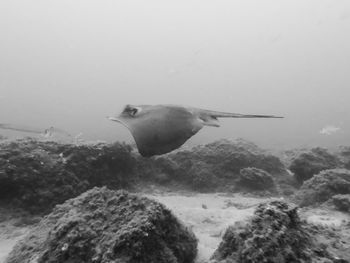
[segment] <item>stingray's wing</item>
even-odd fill
[[[168,153],[178,148],[186,142],[191,137],[197,133],[204,125],[190,112],[186,108],[180,107],[171,107],[163,106],[160,108],[155,110],[151,115],[146,118],[142,118],[137,121],[128,124],[127,126],[131,132],[136,142],[139,151],[141,155],[146,157]]]

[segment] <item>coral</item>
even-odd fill
[[[310,179],[313,176],[323,170],[337,168],[340,164],[338,158],[330,153],[326,149],[320,148],[314,148],[308,152],[304,152],[294,159],[291,164],[289,168],[294,174],[297,181],[300,185],[306,180]]]
[[[56,206],[52,213],[47,216],[21,241],[15,247],[5,263],[28,263],[34,261],[40,263],[61,262],[88,263],[97,262],[102,263],[113,262],[126,263],[130,262],[149,263],[191,263],[196,256],[197,248],[197,241],[193,233],[183,225],[161,204],[147,198],[137,196],[122,190],[114,191],[104,188],[94,188],[73,199],[67,201],[63,204]]]
[[[271,189],[275,187],[275,184],[272,176],[267,172],[261,169],[256,168],[252,167],[247,167],[249,168],[244,168],[240,170],[240,175],[238,179],[238,184],[249,189],[256,190],[266,190]]]
[[[336,195],[332,197],[332,201],[335,206],[336,207],[340,210],[346,212],[350,212],[350,194],[345,194],[347,195]]]
[[[338,194],[350,194],[350,170],[344,169],[329,169],[321,172],[305,182],[295,195],[295,199],[299,205],[304,206],[319,204],[328,201],[332,197]]]
[[[300,221],[297,211],[297,207],[281,201],[274,201],[266,204],[260,204],[256,210],[253,217],[250,222],[242,223],[242,222],[228,228],[224,234],[223,239],[218,248],[213,254],[212,259],[215,262],[231,262],[244,263],[264,262],[277,263],[298,262],[323,262],[316,260],[326,260],[324,262],[328,262],[332,259],[325,247],[324,250],[312,237],[305,222]]]

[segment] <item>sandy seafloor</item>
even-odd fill
[[[252,216],[256,207],[259,203],[279,199],[277,198],[265,198],[251,197],[240,194],[203,194],[184,192],[167,192],[167,193],[155,191],[154,193],[147,193],[143,195],[156,200],[164,204],[182,221],[193,230],[198,239],[198,256],[196,262],[198,263],[207,261],[219,244],[226,227],[234,222],[244,220]],[[18,222],[18,219],[11,217],[9,219],[3,220],[0,224],[0,263],[4,262],[5,258],[17,241],[29,231],[30,227]],[[350,222],[350,215],[340,212],[330,211],[320,208],[302,209],[300,211],[301,217],[306,219],[310,222],[326,225],[330,225],[336,228],[341,228],[341,226]]]

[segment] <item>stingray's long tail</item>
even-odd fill
[[[283,118],[285,117],[270,115],[255,115],[234,113],[220,112],[215,111],[203,110],[204,113],[212,117],[219,118],[227,117],[230,118]]]

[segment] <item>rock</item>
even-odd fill
[[[333,262],[333,258],[328,252],[325,247],[320,246],[312,237],[305,224],[300,219],[297,212],[297,207],[281,201],[274,201],[266,204],[260,204],[256,210],[252,219],[248,222],[243,222],[237,223],[233,226],[228,227],[219,246],[211,258],[215,262],[226,263],[230,262],[241,263],[265,262],[276,263],[299,262]]]
[[[154,177],[155,182],[156,182],[161,185],[164,184],[165,184],[171,181],[171,177],[168,174],[164,173],[157,173],[153,175]]]
[[[326,149],[320,148],[315,148],[310,150],[312,151],[302,153],[296,158],[292,162],[289,168],[294,174],[297,181],[300,185],[306,180],[310,179],[313,176],[323,170],[336,168],[341,164],[336,156],[329,153]]]
[[[112,188],[119,188],[128,186],[132,181],[135,163],[131,150],[127,145],[117,143],[113,144],[102,144],[104,143],[82,145],[64,144],[53,142],[46,142],[29,139],[23,140],[7,141],[0,144],[0,200],[36,213],[49,212],[55,204],[61,203],[70,198],[74,197],[95,186],[100,186],[107,185]]]
[[[267,190],[271,189],[275,187],[275,184],[272,176],[267,172],[261,169],[250,167],[248,168],[244,168],[240,170],[240,175],[238,179],[238,184],[249,189],[256,190]]]
[[[306,206],[319,204],[327,201],[334,196],[340,194],[350,194],[350,170],[344,169],[329,169],[321,172],[310,179],[304,182],[304,183],[295,195],[295,199],[297,203],[301,206]]]
[[[219,185],[219,181],[220,179],[213,173],[212,168],[211,166],[201,161],[198,161],[193,163],[189,171],[188,172],[188,176],[187,180],[189,183],[192,189],[203,192],[215,190],[218,185]]]
[[[0,146],[0,200],[17,207],[21,207],[35,213],[49,213],[53,206],[78,195],[95,186],[99,187],[106,185],[113,189],[128,189],[151,184],[163,185],[162,187],[183,187],[203,192],[226,191],[235,190],[236,179],[240,176],[240,170],[249,167],[255,167],[269,173],[274,177],[276,184],[290,186],[284,166],[278,158],[267,153],[252,143],[241,140],[232,141],[226,140],[221,140],[189,150],[184,150],[153,158],[144,158],[132,152],[132,148],[128,145],[118,143],[110,144],[101,143],[76,145],[28,139],[13,141],[1,141]]]
[[[193,149],[193,157],[206,163],[214,166],[221,170],[216,173],[222,172],[226,175],[234,173],[238,175],[240,170],[247,167],[254,167],[262,169],[272,174],[284,172],[284,166],[278,158],[269,154],[254,144],[243,140],[229,141],[231,140],[219,140],[212,143],[207,144],[203,146],[198,146]]]
[[[337,208],[341,211],[348,212],[350,212],[350,194],[345,194],[347,195],[336,195],[332,197],[332,201],[336,208]]]
[[[350,169],[350,148],[349,146],[347,147],[342,147],[340,148],[340,152],[338,152],[338,155],[340,159],[343,164],[344,168],[349,169]]]
[[[111,262],[126,263],[130,262],[165,263],[191,263],[196,256],[197,248],[197,241],[193,233],[178,221],[167,208],[158,202],[123,191],[114,191],[104,188],[94,188],[74,199],[70,199],[62,205],[56,206],[52,213],[47,216],[21,241],[17,244],[7,259],[5,263],[28,263],[32,262],[43,263],[58,262],[90,263],[95,262],[104,263]]]
[[[286,173],[285,167],[278,158],[264,151],[254,144],[243,140],[229,141],[231,140],[219,140],[211,143],[194,147],[191,150],[179,151],[169,154],[165,157],[173,163],[174,170],[171,172],[178,180],[190,185],[193,189],[200,190],[208,190],[212,191],[221,190],[235,185],[235,180],[239,177],[241,168],[253,167],[264,170],[272,175],[276,175],[278,178],[283,177]]]

